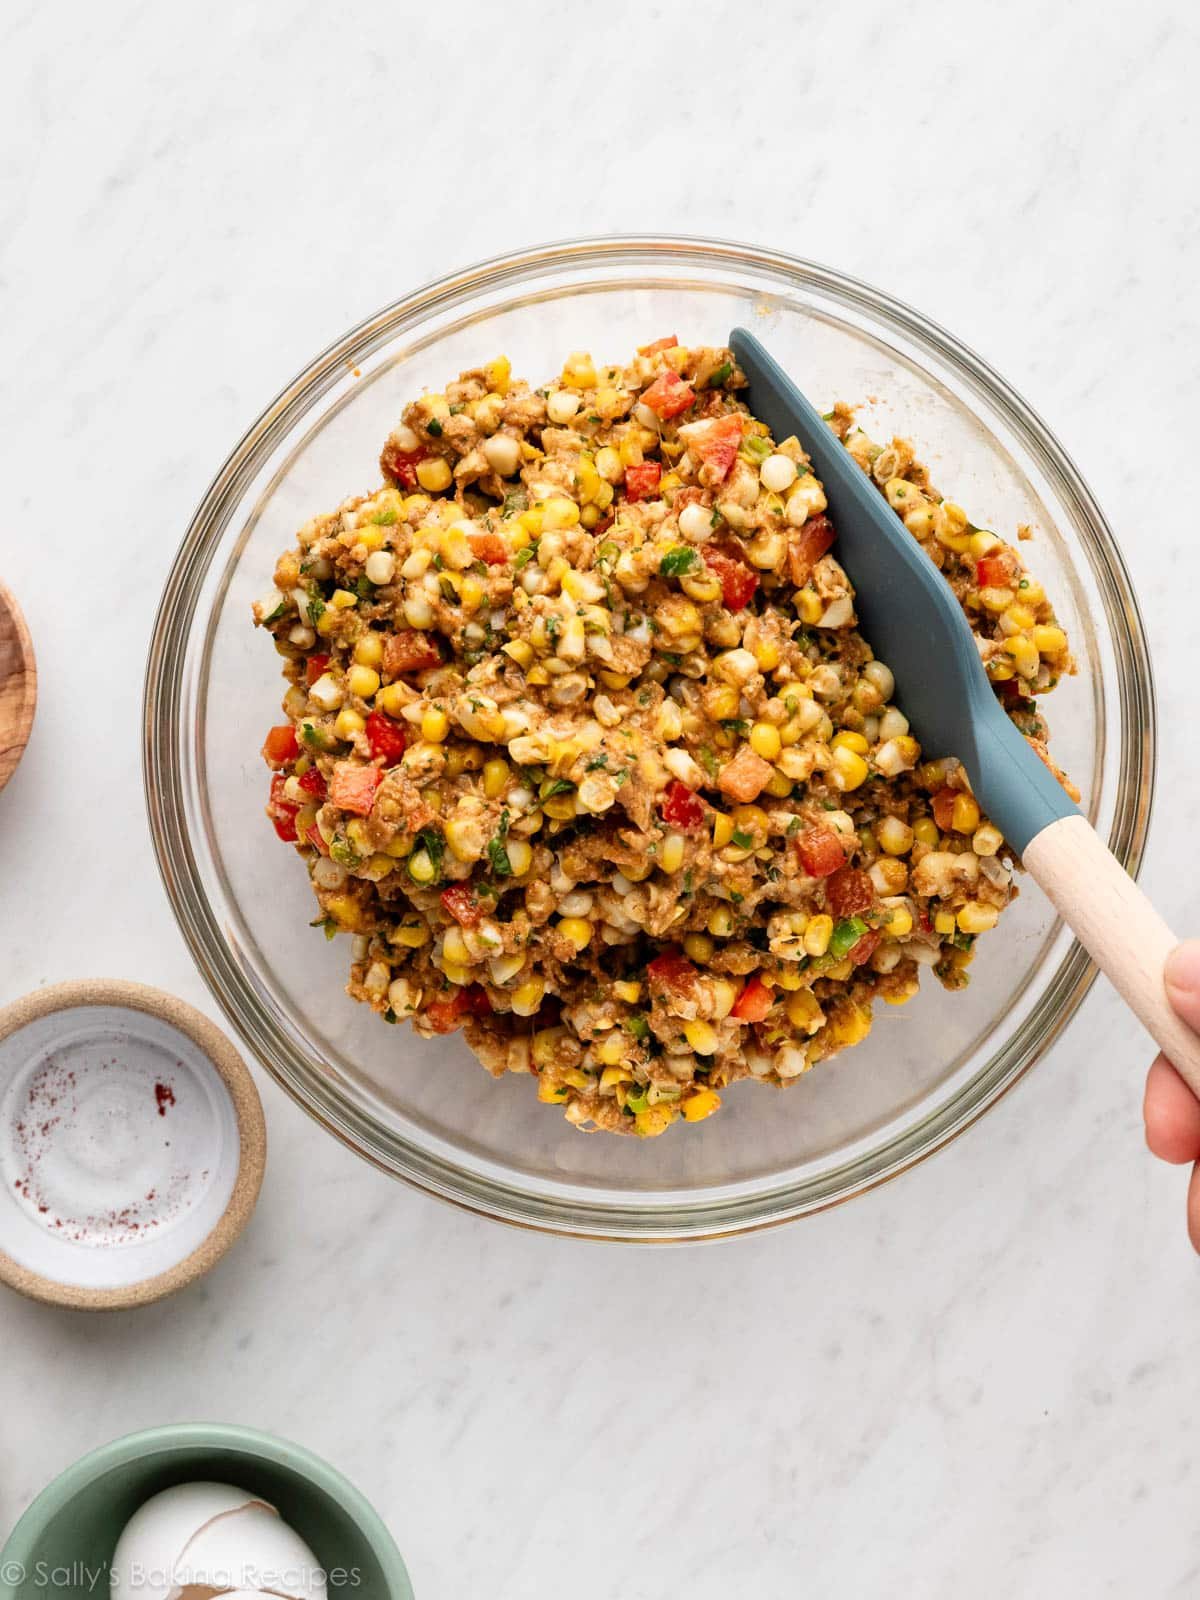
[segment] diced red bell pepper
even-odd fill
[[[731,611],[743,610],[758,589],[760,577],[748,566],[739,560],[717,551],[705,551],[704,558],[706,566],[721,580],[724,605]]]
[[[731,1009],[730,1015],[739,1021],[750,1023],[755,1023],[764,1020],[775,1001],[773,991],[756,975],[751,977],[739,994]]]
[[[933,923],[927,912],[923,909],[918,911],[918,921],[923,931],[927,934],[933,933]]]
[[[798,833],[795,843],[801,864],[808,877],[826,878],[844,866],[846,859],[845,850],[838,836],[831,829],[815,826]]]
[[[646,970],[651,979],[670,988],[678,990],[687,990],[693,985],[698,975],[698,969],[677,950],[670,949],[664,952],[649,963]]]
[[[871,930],[858,940],[848,953],[848,958],[854,966],[864,965],[871,957],[882,940],[883,934],[878,930]]]
[[[369,815],[373,807],[376,792],[385,775],[378,767],[359,764],[351,761],[340,761],[335,764],[330,787],[330,797],[333,804],[343,810],[363,816]]]
[[[593,537],[598,540],[612,525],[615,519],[613,515],[609,512],[596,526],[592,531]]]
[[[468,542],[476,558],[483,561],[488,565],[501,565],[506,563],[512,555],[511,547],[501,534],[492,530],[479,530],[468,533]]]
[[[410,451],[403,451],[390,442],[385,445],[380,457],[380,467],[384,475],[408,489],[414,489],[417,484],[416,469],[420,462],[430,457],[432,453],[429,448],[422,446]]]
[[[309,687],[316,683],[319,678],[323,675],[329,666],[330,656],[326,653],[318,653],[309,656],[306,660],[306,680]]]
[[[672,369],[667,369],[642,393],[641,400],[661,419],[670,420],[689,409],[695,401],[695,392]]]
[[[465,987],[455,987],[448,997],[432,1001],[425,1009],[423,1015],[435,1032],[445,1034],[453,1031],[459,1026],[463,1015],[487,1015],[493,1011],[485,990],[478,984]]]
[[[320,771],[316,766],[311,766],[299,777],[298,781],[301,788],[315,799],[322,799],[326,796],[327,788],[325,781]]]
[[[382,712],[372,711],[366,719],[365,732],[373,758],[382,758],[386,766],[395,765],[404,754],[408,742],[403,728]]]
[[[638,353],[645,356],[649,356],[677,346],[678,342],[677,336],[671,335],[659,339],[644,346],[638,347]]]
[[[801,527],[790,535],[788,548],[789,576],[795,586],[800,587],[806,584],[818,560],[830,549],[835,539],[835,532],[832,524],[827,516],[821,515],[808,519]]]
[[[291,723],[273,727],[269,730],[261,752],[268,765],[277,766],[288,764],[299,755],[299,747],[294,727]]]
[[[315,823],[306,830],[306,836],[309,842],[324,856],[330,856],[329,848]]]
[[[1000,553],[987,555],[978,560],[976,568],[976,580],[979,588],[992,587],[1009,587],[1016,576],[1017,568],[1016,558],[1009,552],[1005,551]]]
[[[266,810],[278,836],[286,842],[294,842],[298,839],[295,823],[298,807],[286,799],[285,794],[286,777],[281,773],[276,773],[271,779],[269,799]]]
[[[441,903],[447,914],[463,927],[475,927],[484,916],[484,909],[473,890],[467,884],[455,883],[443,890],[440,896]]]
[[[848,919],[869,908],[875,901],[874,887],[867,872],[844,865],[828,877],[825,888],[827,907],[836,920]]]
[[[688,452],[715,473],[718,481],[723,481],[735,462],[743,435],[743,420],[739,413],[724,415],[707,422],[694,424],[685,430]]]
[[[946,832],[952,829],[954,806],[960,792],[947,786],[940,789],[932,796],[931,807],[935,821],[941,831]]]
[[[657,493],[662,474],[661,464],[655,460],[627,466],[625,474],[626,498],[633,503],[654,497]]]
[[[702,827],[706,821],[707,808],[704,802],[684,784],[678,780],[673,780],[659,798],[659,805],[663,821],[670,826],[688,831]]]
[[[385,673],[392,678],[404,673],[423,671],[440,664],[442,657],[436,640],[427,633],[419,630],[403,630],[386,638],[384,645],[383,662]]]

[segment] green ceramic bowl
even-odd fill
[[[109,1600],[109,1564],[120,1533],[134,1512],[151,1496],[176,1483],[197,1480],[229,1482],[270,1502],[312,1549],[329,1576],[329,1600],[413,1600],[413,1590],[401,1555],[379,1516],[348,1480],[319,1458],[289,1442],[243,1427],[199,1423],[172,1425],[128,1435],[85,1456],[55,1479],[23,1514],[0,1554],[0,1600]]]

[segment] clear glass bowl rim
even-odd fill
[[[972,1125],[1046,1053],[1078,1009],[1096,974],[1079,943],[1072,943],[1034,1010],[1004,1047],[948,1103],[870,1154],[811,1180],[713,1204],[583,1204],[538,1196],[462,1169],[380,1127],[315,1075],[301,1051],[275,1026],[230,950],[208,898],[190,842],[181,743],[191,735],[179,717],[196,606],[232,509],[271,452],[322,394],[404,328],[409,330],[434,311],[531,276],[596,266],[660,263],[759,270],[891,321],[989,399],[1070,508],[1100,590],[1116,656],[1123,733],[1109,846],[1131,875],[1140,868],[1151,813],[1157,750],[1156,697],[1144,626],[1126,565],[1107,521],[1074,463],[1038,415],[985,361],[934,322],[887,294],[834,269],[778,251],[725,240],[677,235],[612,235],[555,242],[490,258],[429,282],[356,325],[302,370],[246,431],[213,480],[191,521],[164,587],[152,635],[144,688],[143,777],[152,839],[167,898],[202,977],[239,1037],[287,1093],[324,1128],[383,1171],[476,1214],[551,1233],[630,1242],[692,1242],[754,1231],[822,1210],[875,1187],[927,1158]]]

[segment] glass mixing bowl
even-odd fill
[[[1031,885],[981,945],[968,990],[951,996],[932,980],[905,1009],[882,1008],[868,1041],[780,1091],[739,1083],[717,1117],[652,1141],[581,1135],[553,1108],[537,1104],[529,1077],[488,1078],[461,1040],[423,1041],[344,996],[349,950],[308,926],[315,910],[302,864],[275,839],[263,815],[267,775],[257,752],[266,727],[277,721],[283,682],[270,640],[251,626],[250,603],[268,587],[276,556],[307,517],[377,483],[377,451],[407,399],[502,351],[533,382],[554,374],[572,349],[622,359],[638,344],[672,331],[685,342],[722,342],[733,325],[749,324],[817,402],[864,401],[863,424],[879,439],[911,434],[942,490],[964,504],[975,521],[1011,533],[1024,521],[1036,531],[1025,553],[1071,634],[1081,671],[1048,699],[1055,754],[1081,787],[1084,809],[1124,865],[1136,871],[1147,829],[1154,763],[1154,698],[1145,638],[1128,576],[1109,528],[1078,472],[1046,427],[996,374],[939,328],[891,298],[828,269],[760,249],[692,239],[609,238],[550,246],[487,262],[429,285],[362,323],[320,356],[265,410],[222,467],[190,526],[162,597],[148,667],[145,706],[145,781],[156,851],[171,904],[202,973],[239,1035],[288,1092],[330,1131],[383,1169],[469,1209],[510,1222],[592,1237],[663,1241],[712,1237],[772,1224],[848,1198],[924,1158],[976,1119],[1042,1055],[1078,1007],[1094,974],[1085,956]]]

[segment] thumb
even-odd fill
[[[1164,979],[1169,999],[1176,1012],[1193,1029],[1200,1033],[1200,941],[1193,940],[1180,944],[1168,956],[1164,970]]]

